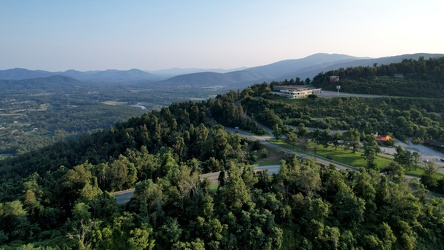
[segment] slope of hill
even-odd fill
[[[373,61],[372,66],[363,66],[343,68],[320,73],[313,78],[312,84],[327,90],[335,90],[337,84],[341,85],[341,90],[351,93],[404,96],[421,97],[432,97],[439,98],[444,95],[444,57],[434,57],[430,54],[427,60],[423,54],[410,55],[414,57],[418,56],[418,60],[411,59],[407,56],[400,56],[395,58],[403,60],[397,63],[383,64],[376,64],[379,62],[387,62],[395,59],[386,59],[366,61],[365,65]],[[329,77],[333,75],[339,76],[339,82],[331,83]]]
[[[350,67],[367,66],[373,66],[375,63],[379,65],[384,64],[384,65],[394,63],[398,63],[405,59],[409,59],[418,60],[421,56],[425,59],[433,58],[442,57],[444,56],[444,54],[440,54],[420,53],[417,53],[413,54],[406,54],[394,56],[377,58],[366,59],[356,60],[348,62],[341,63],[337,63],[330,66],[337,69],[342,68]]]
[[[321,72],[325,72],[342,68],[364,66],[371,66],[375,64],[379,65],[384,64],[396,63],[400,62],[404,59],[413,59],[417,60],[421,56],[426,59],[440,57],[444,56],[444,54],[435,54],[419,53],[417,54],[408,54],[396,56],[376,58],[371,58],[354,60],[344,59],[343,61],[339,61],[327,62],[313,65],[299,69],[295,72],[281,76],[276,80],[283,80],[292,78],[296,75],[302,79],[308,78],[312,79],[316,75]]]
[[[78,72],[78,71],[73,74],[73,71],[65,72],[61,75],[66,75],[74,77],[78,79],[86,81],[101,82],[112,82],[135,81],[145,81],[158,80],[162,77],[137,69],[132,69],[124,71],[120,70],[107,70],[103,71],[83,72]]]
[[[169,78],[180,75],[184,75],[189,74],[206,72],[223,73],[225,73],[247,69],[247,67],[240,67],[242,68],[230,69],[214,69],[194,68],[173,68],[169,69],[153,70],[146,70],[146,72],[164,77]]]
[[[242,89],[248,86],[253,82],[269,80],[267,78],[259,74],[251,72],[243,71],[234,71],[236,72],[222,73],[206,72],[181,75],[165,80],[155,84],[160,84],[164,87],[168,87],[181,88],[185,86],[192,87],[211,87],[218,86],[221,88],[228,89],[233,88],[238,89]]]
[[[302,79],[308,78],[312,78],[316,75],[321,72],[325,72],[342,68],[364,66],[362,67],[371,66],[375,64],[380,65],[394,63],[398,63],[405,59],[412,59],[416,60],[420,57],[424,57],[425,59],[432,58],[440,57],[444,56],[444,54],[436,54],[419,53],[415,54],[407,54],[395,56],[387,57],[376,58],[353,60],[345,62],[324,63],[326,64],[315,65],[302,69],[298,72],[298,76]],[[287,78],[291,78],[293,75],[286,75],[280,78],[280,80],[283,80]]]
[[[299,77],[303,80],[307,78],[312,78],[320,72],[324,72],[333,69],[338,69],[342,67],[357,66],[366,66],[376,64],[385,64],[395,62],[400,62],[404,59],[416,59],[420,57],[429,58],[439,57],[441,54],[415,54],[371,59],[354,57],[346,55],[336,54],[327,54],[319,53],[301,59],[287,60],[281,61],[271,64],[223,74],[219,73],[213,73],[205,72],[182,75],[171,78],[160,83],[172,86],[178,86],[182,84],[191,85],[195,87],[205,87],[209,85],[221,85],[229,89],[241,89],[258,82],[277,80],[292,79]]]
[[[135,69],[125,71],[121,70],[90,71],[84,72],[70,70],[63,72],[52,72],[37,70],[33,71],[24,69],[18,69],[0,70],[0,79],[9,80],[19,80],[56,75],[68,76],[79,80],[93,82],[128,82],[151,83],[159,86],[172,87],[184,87],[182,85],[197,87],[206,87],[215,85],[219,85],[229,89],[242,89],[254,83],[259,82],[276,80],[293,79],[298,76],[303,80],[307,78],[312,78],[318,73],[341,68],[361,66],[369,66],[375,64],[386,64],[400,62],[404,59],[417,59],[424,56],[425,59],[443,56],[442,54],[428,54],[424,53],[403,55],[379,58],[362,58],[339,54],[330,54],[320,53],[299,59],[285,60],[266,65],[229,72],[223,73],[221,70],[193,73],[175,76],[165,80],[165,75],[152,74],[141,70]]]
[[[272,64],[225,73],[205,72],[182,75],[170,78],[160,83],[171,86],[189,85],[195,87],[205,87],[213,85],[219,85],[227,89],[242,89],[256,82],[270,81],[276,79],[285,74],[289,74],[289,72],[295,72],[290,78],[297,76],[297,69],[301,67],[306,67],[314,64],[333,63],[359,59],[358,58],[345,55],[331,54],[316,54],[302,59],[288,60],[277,62]]]
[[[247,69],[244,71],[252,72],[263,75],[273,80],[281,78],[283,76],[287,75],[291,78],[297,77],[301,69],[317,65],[322,65],[334,63],[345,62],[358,60],[362,58],[339,54],[333,54],[319,53],[303,58],[299,59],[287,60],[281,61],[267,65]]]

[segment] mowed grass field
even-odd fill
[[[101,102],[104,103],[102,104],[114,106],[121,105],[126,105],[127,103],[128,102],[124,102],[110,101]]]
[[[308,150],[304,152],[309,154],[318,156],[344,164],[349,165],[353,167],[366,167],[366,161],[362,155],[363,151],[356,151],[354,154],[351,149],[346,149],[339,147],[336,149],[332,146],[325,148],[321,145],[317,145],[316,155],[314,149],[315,144],[310,141]],[[423,167],[423,163],[419,163],[417,167],[412,169],[405,172],[405,174],[413,176],[420,177],[425,173],[425,169]],[[283,140],[279,140],[271,139],[270,142],[292,150],[302,152],[302,148],[298,145],[294,147],[290,145]],[[386,168],[393,160],[385,157],[380,156],[376,156],[375,162],[380,169]],[[440,178],[444,177],[441,173],[434,173]]]

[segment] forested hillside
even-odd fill
[[[0,243],[7,249],[13,249],[17,246],[78,249],[443,249],[444,199],[429,198],[423,184],[417,182],[406,183],[401,172],[380,175],[377,167],[362,168],[357,171],[339,171],[331,166],[320,166],[313,160],[290,155],[282,161],[280,173],[269,178],[266,172],[254,172],[252,164],[263,155],[260,144],[246,140],[235,133],[228,133],[223,126],[238,127],[260,133],[255,120],[291,132],[283,125],[288,121],[310,124],[315,121],[314,116],[325,116],[327,106],[334,107],[331,102],[342,103],[344,109],[351,109],[350,104],[363,101],[351,98],[326,100],[310,99],[300,103],[285,104],[282,99],[273,99],[270,84],[265,83],[252,86],[239,93],[233,91],[206,101],[177,103],[118,124],[110,129],[84,136],[78,140],[63,142],[0,162]],[[408,109],[409,117],[400,104],[387,99],[384,110],[393,109],[392,113],[408,117],[415,125],[420,114],[431,125],[442,124],[440,104],[416,107],[418,114]],[[117,205],[111,192],[135,187],[135,197],[126,205]],[[201,173],[220,171],[218,186],[198,177]],[[376,114],[375,108],[369,103],[367,112]],[[317,140],[316,134],[307,135],[306,139]],[[338,111],[337,121],[346,126]],[[351,128],[362,122],[347,124]],[[435,134],[442,137],[442,129]],[[385,129],[386,122],[378,125]]]
[[[411,138],[414,143],[419,143],[431,146],[438,150],[443,151],[444,137],[444,100],[437,98],[412,98],[390,97],[364,98],[358,97],[320,98],[314,95],[304,99],[289,99],[272,94],[271,90],[274,85],[287,84],[283,82],[273,82],[254,85],[246,89],[241,93],[243,97],[241,102],[244,112],[258,122],[262,123],[287,137],[290,144],[298,145],[304,150],[308,149],[309,141],[313,143],[313,150],[319,147],[350,148],[355,152],[361,147],[362,156],[368,161],[365,167],[384,172],[392,172],[394,167],[399,171],[404,172],[417,167],[420,163],[420,152],[413,154],[407,150],[399,150],[398,159],[395,155],[395,162],[399,165],[377,165],[374,158],[380,150],[375,139],[375,134],[394,137],[385,143],[386,146],[393,146],[394,142],[393,138],[406,141]],[[431,190],[444,194],[444,178],[435,175],[436,166],[432,164],[426,168],[430,170],[422,176],[421,181]],[[310,133],[308,128],[315,129]]]
[[[374,64],[373,67],[357,67],[343,68],[322,73],[320,73],[313,78],[312,84],[317,87],[320,87],[326,90],[336,90],[336,85],[341,85],[341,91],[352,93],[372,94],[381,95],[400,96],[423,97],[430,97],[441,98],[444,94],[444,57],[425,59],[421,57],[417,60],[409,59],[405,59],[400,63],[394,63],[386,65],[380,65]],[[339,76],[339,82],[331,83],[330,76]]]
[[[421,143],[427,140],[435,140],[444,141],[444,99],[408,98],[391,97],[369,98],[349,98],[345,97],[335,98],[310,98],[298,100],[292,100],[276,96],[271,94],[271,89],[274,83],[268,84],[264,83],[255,85],[242,91],[243,97],[242,102],[243,110],[267,126],[272,127],[276,124],[280,126],[287,125],[299,126],[302,124],[308,127],[335,130],[349,130],[351,127],[367,134],[385,134],[389,133],[402,140],[412,137],[415,142]]]

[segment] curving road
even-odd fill
[[[114,193],[117,203],[118,204],[123,204],[129,202],[132,197],[134,197],[134,193],[135,189],[127,189],[129,190],[119,191]],[[278,173],[280,169],[280,165],[270,165],[268,166],[263,166],[257,167],[253,170],[257,171],[268,170],[268,173],[270,176]],[[200,180],[206,179],[211,180],[209,181],[213,184],[217,184],[220,171],[216,172],[214,172],[200,175]]]
[[[327,165],[333,164],[338,170],[345,169],[354,171],[355,169],[353,167],[343,164],[325,159],[320,157],[285,148],[275,144],[268,142],[267,140],[273,138],[269,135],[263,136],[257,136],[245,131],[239,130],[236,131],[234,128],[226,128],[227,132],[238,133],[239,135],[254,141],[259,141],[261,144],[278,149],[287,153],[297,153],[298,156],[310,158],[314,158],[318,164]],[[128,202],[134,195],[134,189],[129,189],[123,191],[115,192],[114,194],[118,205],[119,204],[123,204]],[[256,171],[268,170],[269,175],[277,174],[280,169],[280,165],[270,165],[268,166],[260,166],[253,169]],[[202,180],[206,178],[209,179],[212,184],[217,184],[220,172],[213,172],[209,173],[200,175],[200,179]],[[406,179],[420,179],[417,177],[404,175]]]
[[[240,130],[236,132],[242,136],[249,139],[254,141],[258,141],[262,144],[271,147],[275,148],[290,154],[295,153],[299,156],[305,157],[308,158],[314,158],[319,164],[328,165],[332,164],[338,169],[353,169],[352,167],[347,165],[332,161],[316,156],[293,150],[285,148],[267,141],[268,140],[272,138],[274,138],[268,135],[264,136],[262,136],[254,135],[250,133],[245,131]],[[225,128],[229,132],[235,132],[235,129],[229,128]]]

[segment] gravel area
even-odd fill
[[[444,167],[444,162],[440,159],[444,159],[444,154],[433,149],[419,144],[413,144],[411,140],[410,138],[407,144],[401,141],[397,140],[395,142],[395,146],[401,146],[402,148],[410,150],[412,152],[416,152],[420,153],[421,157],[421,161],[425,162],[426,161],[434,161],[437,166]],[[395,147],[381,147],[382,152],[394,155],[396,151]]]

